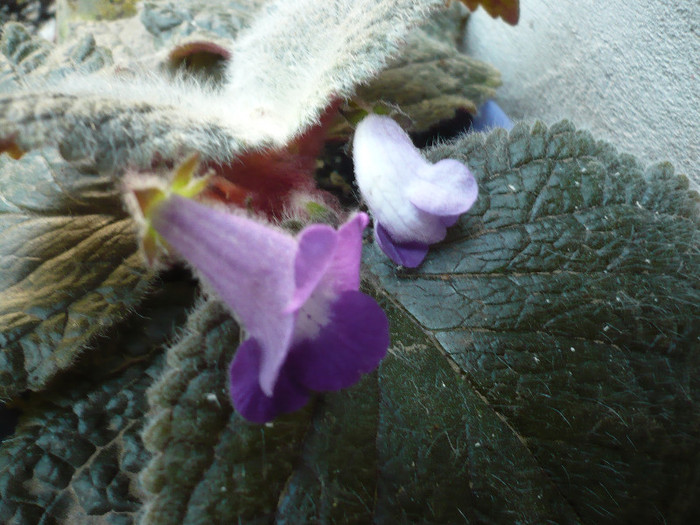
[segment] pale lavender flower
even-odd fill
[[[227,305],[245,328],[249,337],[239,347],[230,368],[231,394],[235,408],[246,418],[255,422],[266,422],[280,414],[296,410],[306,403],[312,391],[338,390],[356,383],[363,374],[374,370],[385,355],[389,344],[388,322],[385,314],[374,299],[358,291],[362,235],[369,219],[362,212],[353,216],[337,230],[327,225],[315,224],[307,227],[294,237],[286,232],[238,213],[217,210],[181,196],[172,194],[155,204],[149,214],[152,226],[201,276]]]
[[[433,164],[427,162],[398,124],[388,117],[370,114],[358,124],[354,137],[353,148],[354,171],[360,191],[374,219],[375,240],[384,252],[396,263],[408,267],[417,267],[426,256],[429,246],[444,239],[447,227],[451,226],[475,203],[478,193],[478,186],[475,179],[465,165],[453,159],[445,159]]]

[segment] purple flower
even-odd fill
[[[238,349],[230,368],[231,394],[235,408],[248,420],[259,423],[268,421],[280,414],[296,410],[306,403],[312,391],[338,390],[356,383],[363,374],[374,370],[385,355],[389,344],[388,319],[374,299],[358,291],[362,235],[369,219],[362,212],[353,216],[337,230],[327,225],[316,224],[306,227],[296,238],[287,233],[238,213],[217,210],[176,194],[171,194],[153,204],[149,212],[151,225],[162,238],[196,269],[203,279],[230,308],[246,330],[249,337]]]
[[[478,184],[465,165],[453,159],[444,159],[433,165],[424,159],[409,137],[396,122],[385,116],[369,115],[357,125],[353,145],[353,156],[355,173],[358,186],[375,222],[375,240],[384,252],[396,263],[408,267],[417,267],[427,255],[429,245],[441,241],[446,236],[446,228],[453,225],[474,203],[478,194]]]
[[[489,100],[482,105],[472,122],[471,131],[478,132],[485,132],[497,127],[501,127],[509,130],[513,128],[513,122],[500,107],[493,100]]]

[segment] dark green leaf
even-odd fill
[[[377,373],[367,377],[355,388],[325,396],[319,405],[304,444],[300,461],[281,498],[277,523],[510,523],[517,518],[526,523],[565,522],[574,515],[533,459],[526,447],[499,416],[455,371],[433,343],[414,322],[387,301],[382,302],[392,322],[392,349]]]
[[[0,156],[0,290],[0,398],[12,397],[26,389],[38,390],[59,371],[69,366],[77,356],[113,323],[125,317],[142,298],[148,287],[151,275],[145,269],[138,254],[134,224],[123,211],[118,192],[109,178],[92,175],[66,165],[53,150],[41,150],[27,154],[18,162],[4,155]]]
[[[149,393],[152,417],[144,434],[144,444],[155,456],[142,476],[146,491],[151,493],[146,508],[144,523],[234,523],[241,519],[257,520],[267,523],[274,514],[279,496],[290,473],[307,425],[308,410],[278,420],[268,426],[250,425],[232,410],[227,388],[228,365],[240,339],[239,329],[228,312],[212,301],[201,304],[191,315],[181,339],[169,349],[165,374]]]
[[[467,161],[480,182],[481,195],[475,206],[417,271],[398,271],[375,249],[369,250],[369,264],[381,287],[444,348],[479,394],[503,416],[582,520],[587,523],[688,522],[699,513],[700,408],[696,401],[700,392],[700,323],[700,259],[698,195],[688,190],[688,179],[674,175],[670,165],[659,165],[644,171],[632,157],[617,154],[611,147],[564,123],[551,127],[518,125],[509,136],[501,129],[486,138],[476,134],[432,151],[432,158],[454,157]]]
[[[193,285],[174,283],[146,301],[139,313],[100,343],[100,354],[86,355],[76,368],[51,384],[51,395],[35,394],[21,404],[25,410],[14,437],[0,445],[0,522],[17,525],[34,525],[38,523],[113,524],[131,524],[140,510],[142,493],[137,476],[148,457],[140,438],[146,404],[145,391],[162,369],[163,361],[159,347],[170,334],[174,324],[184,320],[185,308],[192,303]]]

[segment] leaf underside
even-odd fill
[[[320,396],[306,409],[263,426],[248,424],[229,407],[226,370],[242,334],[222,307],[204,302],[191,317],[182,338],[169,349],[165,376],[150,390],[151,416],[143,439],[154,457],[142,475],[148,499],[144,523],[242,522],[247,523],[513,523],[617,523],[663,519],[680,524],[698,514],[698,458],[700,454],[700,413],[693,403],[698,391],[697,320],[698,290],[697,196],[689,193],[687,181],[662,164],[644,172],[634,160],[564,123],[549,128],[517,126],[510,135],[498,130],[485,139],[477,134],[431,151],[432,158],[465,158],[481,183],[479,201],[417,271],[398,270],[372,246],[367,247],[368,279],[391,320],[393,347],[379,369],[349,390]]]

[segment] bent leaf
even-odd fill
[[[90,158],[103,170],[133,166],[150,167],[154,157],[173,161],[191,150],[199,152],[203,160],[229,162],[244,150],[267,146],[284,146],[315,123],[331,104],[353,94],[358,85],[375,77],[399,49],[400,43],[410,29],[424,21],[431,11],[444,6],[444,0],[380,0],[341,1],[331,4],[309,0],[293,2],[277,0],[258,12],[248,27],[240,32],[232,46],[224,87],[220,89],[194,81],[178,81],[155,75],[149,70],[128,75],[79,75],[53,82],[27,86],[0,97],[0,138],[12,138],[21,149],[30,150],[48,144],[57,144],[66,159]]]
[[[467,162],[480,183],[480,199],[417,271],[399,271],[375,248],[368,250],[370,272],[404,312],[416,320],[443,348],[490,407],[499,412],[584,523],[641,522],[652,516],[670,523],[690,522],[698,510],[698,463],[687,460],[700,454],[699,355],[700,275],[698,195],[688,190],[688,181],[665,163],[643,171],[636,161],[564,123],[551,127],[517,125],[509,135],[500,129],[485,138],[477,133],[431,151],[432,160],[448,157]]]
[[[110,179],[82,173],[77,169],[68,167],[53,150],[38,150],[16,161],[3,154],[0,158],[0,292],[0,399],[12,397],[26,389],[39,390],[58,372],[68,367],[95,338],[117,321],[127,316],[141,300],[151,278],[138,255],[134,224],[122,209],[119,195]]]

